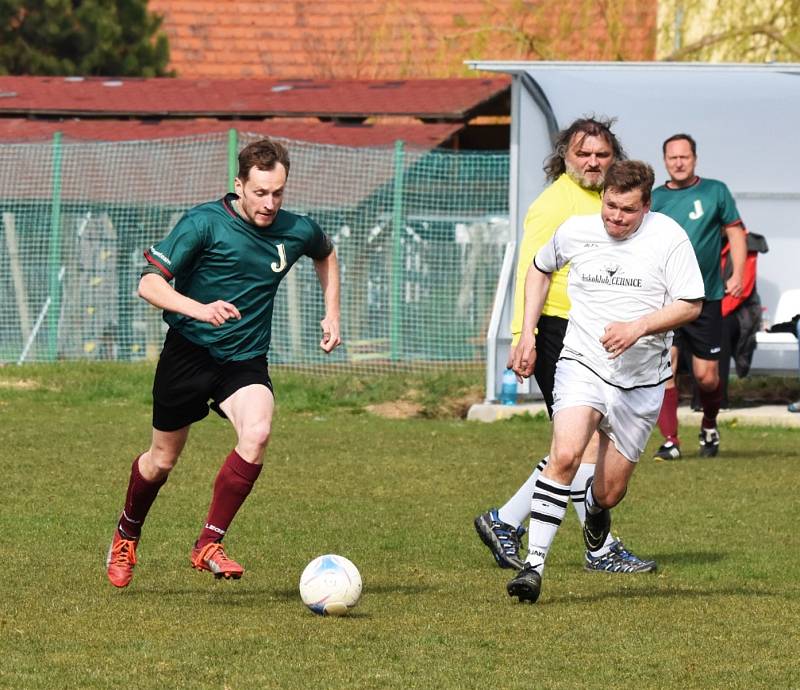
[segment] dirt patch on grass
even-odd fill
[[[423,409],[422,403],[406,400],[400,400],[398,401],[388,402],[366,406],[367,411],[378,416],[390,419],[406,419],[420,416]]]
[[[404,398],[394,401],[368,405],[365,409],[371,413],[389,419],[428,418],[430,419],[465,418],[471,406],[483,400],[483,390],[477,386],[459,393],[460,394],[431,399],[430,394],[424,396],[419,390],[409,390]]]
[[[449,397],[442,399],[428,409],[426,407],[426,412],[425,416],[439,418],[456,418],[465,419],[471,406],[484,401],[484,390],[478,387],[463,392],[459,395]]]
[[[0,379],[0,388],[4,389],[23,390],[35,390],[44,388],[41,384],[35,381],[26,379]]]

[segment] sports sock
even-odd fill
[[[662,405],[657,422],[659,428],[662,434],[667,441],[672,441],[675,445],[679,445],[678,434],[678,418],[677,413],[679,398],[679,392],[677,387],[665,388]]]
[[[540,476],[536,483],[535,489],[531,502],[528,544],[528,554],[526,562],[542,573],[544,568],[544,563],[556,533],[565,515],[571,487]]]
[[[707,429],[711,429],[716,428],[717,417],[721,406],[722,394],[722,384],[721,380],[713,391],[706,391],[700,390],[699,393],[700,400],[703,411],[703,416],[701,424],[702,428]]]
[[[519,527],[530,514],[531,498],[534,492],[535,485],[538,478],[546,466],[550,456],[546,456],[540,460],[537,466],[526,481],[508,501],[507,503],[498,510],[498,516],[500,520],[515,527]]]
[[[123,511],[118,523],[118,531],[123,538],[132,539],[139,539],[144,521],[160,489],[167,480],[168,474],[161,479],[154,481],[148,481],[140,474],[139,467],[140,454],[133,462]]]
[[[262,466],[246,462],[234,449],[227,457],[216,478],[211,503],[205,524],[196,543],[197,548],[201,548],[209,543],[221,540],[233,519],[250,492],[261,471]]]

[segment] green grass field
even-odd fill
[[[188,567],[188,552],[203,520],[216,470],[235,440],[224,421],[212,417],[195,427],[186,450],[148,518],[133,584],[118,592],[104,578],[104,557],[123,497],[131,460],[149,441],[151,369],[143,365],[73,365],[0,368],[0,443],[3,471],[0,508],[0,555],[3,571],[0,601],[0,687],[7,688],[585,688],[800,688],[800,540],[797,529],[800,434],[795,430],[722,427],[723,454],[715,460],[657,463],[644,458],[623,504],[615,512],[615,530],[637,554],[659,559],[659,573],[627,576],[584,573],[578,524],[571,509],[548,561],[542,596],[535,606],[520,605],[504,593],[511,572],[498,570],[471,527],[474,515],[505,500],[549,445],[549,424],[543,419],[522,418],[486,425],[435,414],[432,400],[480,386],[480,374],[377,380],[338,378],[311,381],[309,375],[275,373],[278,409],[266,470],[226,538],[230,553],[248,569],[239,582],[219,582]],[[344,554],[360,567],[365,589],[358,608],[343,619],[314,617],[302,604],[296,588],[300,574],[311,557],[328,552]],[[429,418],[385,419],[363,411],[366,405],[402,398],[412,386]]]

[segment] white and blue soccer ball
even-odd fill
[[[318,556],[308,564],[301,575],[299,587],[302,600],[311,611],[319,615],[343,616],[358,603],[362,589],[361,575],[355,565],[345,557],[333,554]]]

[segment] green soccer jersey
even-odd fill
[[[720,264],[722,229],[741,221],[733,196],[725,184],[716,180],[698,178],[693,185],[680,189],[670,189],[665,184],[653,190],[651,210],[663,213],[678,222],[687,233],[693,246],[702,274],[705,288],[706,300],[720,300],[724,295],[724,287],[720,271]]]
[[[221,299],[236,306],[242,316],[240,320],[232,319],[218,327],[177,313],[164,311],[163,319],[187,339],[205,348],[219,361],[243,360],[266,354],[269,348],[274,300],[279,285],[294,263],[303,255],[322,260],[332,252],[332,244],[316,222],[307,217],[280,210],[271,225],[261,229],[238,216],[232,205],[237,195],[229,194],[222,199],[192,208],[178,222],[166,238],[150,247],[144,254],[149,264],[145,272],[158,272],[168,281],[174,279],[177,292],[205,304]]]

